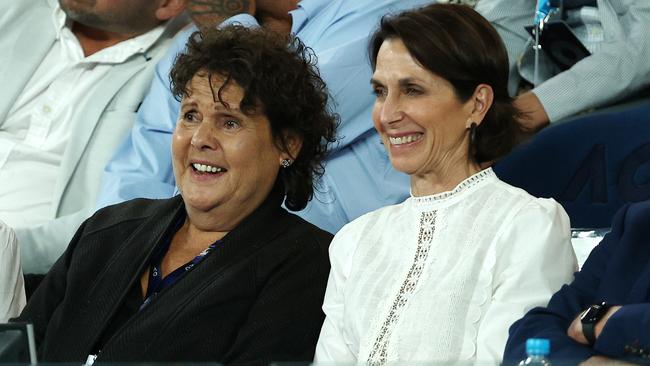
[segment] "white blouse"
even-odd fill
[[[326,317],[317,346],[315,362],[347,362],[377,364],[400,361],[416,362],[477,360],[497,362],[501,361],[510,325],[532,307],[545,305],[553,293],[570,280],[577,266],[570,240],[569,220],[563,208],[552,199],[539,199],[498,179],[491,169],[486,169],[461,182],[454,190],[430,196],[408,198],[405,202],[377,210],[358,218],[341,229],[330,246],[331,270],[323,307]]]

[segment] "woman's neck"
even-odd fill
[[[186,230],[187,237],[196,240],[202,238],[207,238],[209,242],[213,242],[219,239],[235,228],[245,217],[242,215],[228,215],[229,210],[214,209],[206,212],[191,208],[186,206],[187,216],[186,224],[182,228]]]
[[[211,245],[225,236],[228,232],[216,232],[206,231],[199,228],[192,224],[190,220],[186,219],[184,223],[173,236],[168,250],[165,254],[161,264],[161,270],[164,277],[193,259]],[[148,282],[148,272],[141,277],[141,283],[143,294],[146,294]]]
[[[222,239],[229,231],[213,231],[205,230],[193,224],[189,217],[174,235],[170,248],[170,252],[179,253],[183,253],[190,259],[192,258],[205,249],[210,245],[218,240]]]
[[[465,179],[481,171],[481,167],[477,164],[473,162],[469,162],[464,164],[451,164],[420,174],[415,174],[411,175],[411,191],[413,196],[425,196],[432,195],[452,190]]]

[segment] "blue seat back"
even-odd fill
[[[494,167],[495,172],[504,181],[527,190],[530,194],[540,197],[551,197],[561,203],[571,218],[571,226],[575,228],[600,228],[609,227],[614,213],[626,202],[635,202],[650,199],[650,102],[645,102],[583,116],[545,129],[529,142],[517,148]]]

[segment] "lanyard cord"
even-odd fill
[[[190,271],[204,259],[210,252],[214,250],[221,240],[218,240],[200,253],[194,258],[180,267],[176,269],[163,278],[162,275],[162,269],[161,267],[163,258],[168,251],[171,244],[171,239],[166,243],[156,252],[152,258],[149,274],[149,278],[145,300],[140,307],[139,310],[141,310],[147,306],[157,294],[177,281],[186,273]]]

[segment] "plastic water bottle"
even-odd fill
[[[548,0],[538,0],[536,8],[534,24],[534,37],[533,41],[534,57],[534,68],[533,85],[536,86],[539,84],[539,61],[540,57],[539,53],[540,47],[540,37],[546,23],[551,14],[558,11],[556,1]]]
[[[535,24],[540,24],[545,21],[545,20],[549,15],[552,12],[553,8],[550,0],[538,0],[535,15]]]
[[[527,358],[523,360],[519,363],[519,366],[550,366],[551,364],[547,357],[550,352],[550,343],[548,339],[536,338],[531,338],[526,341],[526,348]]]

